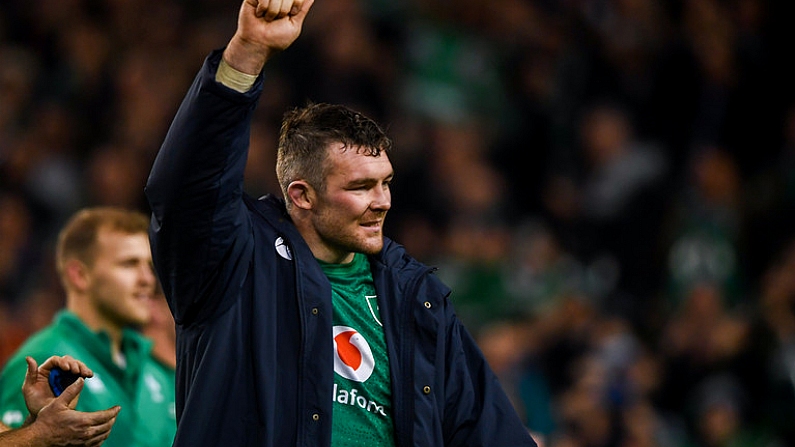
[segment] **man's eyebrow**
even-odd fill
[[[354,179],[346,183],[349,186],[353,186],[368,185],[378,183],[379,181],[378,179],[370,177],[366,178],[360,178]]]
[[[354,179],[346,183],[347,186],[352,186],[367,185],[376,184],[382,181],[391,181],[394,177],[394,172],[382,178],[371,177],[361,178]]]

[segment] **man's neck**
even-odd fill
[[[92,307],[79,304],[88,300],[67,299],[67,308],[71,311],[93,332],[103,332],[109,337],[111,348],[111,356],[118,365],[120,363],[116,360],[122,356],[121,348],[123,327],[110,323],[107,319],[101,317]]]
[[[143,329],[142,333],[153,341],[152,352],[151,350],[152,356],[159,360],[162,363],[174,369],[176,368],[176,343],[174,339],[170,337],[167,332],[148,326]]]

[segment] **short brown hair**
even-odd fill
[[[392,147],[392,141],[376,122],[360,113],[344,106],[322,103],[314,103],[302,108],[297,108],[285,113],[280,132],[276,169],[277,176],[283,195],[287,200],[287,189],[290,183],[299,179],[304,179],[316,188],[321,189],[325,187],[325,161],[328,154],[327,149],[331,143],[342,143],[345,148],[353,148],[367,155],[379,156],[382,151],[389,151]]]
[[[60,232],[58,236],[56,248],[56,264],[59,274],[63,277],[64,265],[68,259],[75,258],[88,265],[92,265],[94,261],[96,244],[100,230],[107,230],[130,234],[137,234],[141,233],[148,234],[149,220],[147,216],[141,212],[112,207],[95,207],[83,209],[74,214]]]

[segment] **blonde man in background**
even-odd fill
[[[51,324],[29,338],[10,359],[0,375],[0,420],[8,426],[20,427],[28,410],[18,388],[27,370],[25,355],[41,361],[52,355],[70,355],[91,365],[95,375],[86,382],[76,409],[83,411],[97,411],[118,405],[123,408],[105,445],[113,447],[171,447],[176,428],[173,380],[166,380],[151,354],[152,342],[138,331],[152,319],[151,302],[157,282],[152,267],[152,261],[147,233],[149,221],[143,213],[110,207],[83,209],[74,215],[60,232],[56,249],[57,266],[66,294],[66,308],[58,313]]]

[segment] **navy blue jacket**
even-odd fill
[[[180,107],[152,169],[145,190],[153,212],[150,233],[155,266],[177,323],[177,433],[174,446],[326,447],[330,445],[332,408],[333,360],[331,290],[329,282],[284,209],[283,201],[270,195],[256,201],[243,193],[243,179],[252,115],[263,86],[261,77],[249,92],[240,94],[214,81],[221,51],[211,53]],[[433,273],[433,269],[409,257],[401,246],[387,239],[381,255],[370,258],[390,362],[396,446],[536,446],[473,340],[456,317],[448,298],[450,291]]]

